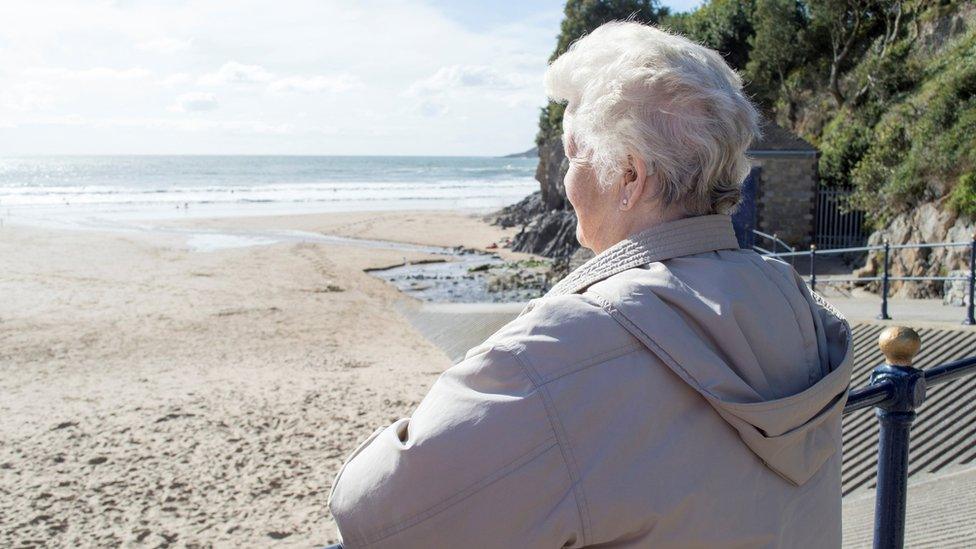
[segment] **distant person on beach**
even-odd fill
[[[751,164],[745,152],[759,132],[757,110],[743,93],[741,79],[716,52],[669,32],[634,22],[611,22],[585,36],[551,64],[544,79],[550,98],[566,103],[562,137],[569,164],[564,187],[578,217],[577,239],[597,254],[440,376],[412,416],[377,430],[353,452],[337,476],[328,502],[346,549],[508,547],[839,547],[841,543],[841,418],[851,374],[852,346],[848,321],[804,284],[791,265],[739,248],[730,219]]]

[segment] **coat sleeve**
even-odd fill
[[[526,547],[574,547],[580,544],[580,516],[572,488],[572,482],[539,388],[514,352],[503,348],[489,348],[472,353],[442,374],[410,418],[400,420],[374,434],[355,451],[337,475],[328,505],[337,523],[345,548]]]

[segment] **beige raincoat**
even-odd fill
[[[441,375],[413,415],[375,432],[352,454],[337,477],[329,502],[346,548],[583,547],[839,547],[841,542],[841,416],[851,375],[851,333],[846,319],[808,289],[790,265],[738,248],[729,215],[707,215],[661,224],[619,243],[578,268],[543,297],[530,302],[519,316]]]

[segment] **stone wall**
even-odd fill
[[[885,229],[871,234],[868,245],[881,245],[886,238],[891,245],[948,242],[971,242],[976,226],[973,219],[955,214],[945,206],[946,198],[924,203],[911,210],[895,217]],[[949,276],[951,271],[962,270],[968,275],[970,247],[947,248],[941,247],[916,249],[898,249],[891,252],[890,263],[890,276]],[[933,298],[942,296],[946,285],[941,281],[891,281],[889,290],[891,296],[902,298]],[[865,266],[855,271],[855,276],[871,277],[880,275],[883,271],[883,255],[880,251],[868,254]],[[879,291],[877,282],[867,284],[868,290]]]
[[[806,248],[812,243],[815,229],[816,192],[818,178],[817,171],[818,157],[813,154],[797,154],[783,151],[774,153],[753,152],[749,153],[754,158],[753,165],[761,167],[760,178],[757,194],[757,229],[775,235],[792,246]]]

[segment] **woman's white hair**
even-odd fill
[[[750,100],[743,94],[741,78],[717,52],[680,36],[646,25],[630,21],[614,21],[604,24],[576,42],[550,65],[545,76],[546,94],[554,101],[567,103],[563,125],[578,150],[589,157],[602,187],[608,188],[627,164],[627,155],[638,154],[647,162],[648,175],[655,175],[662,188],[655,194],[664,206],[680,204],[688,215],[733,212],[740,201],[741,187],[751,168],[746,152],[753,138],[760,136],[759,115]]]

